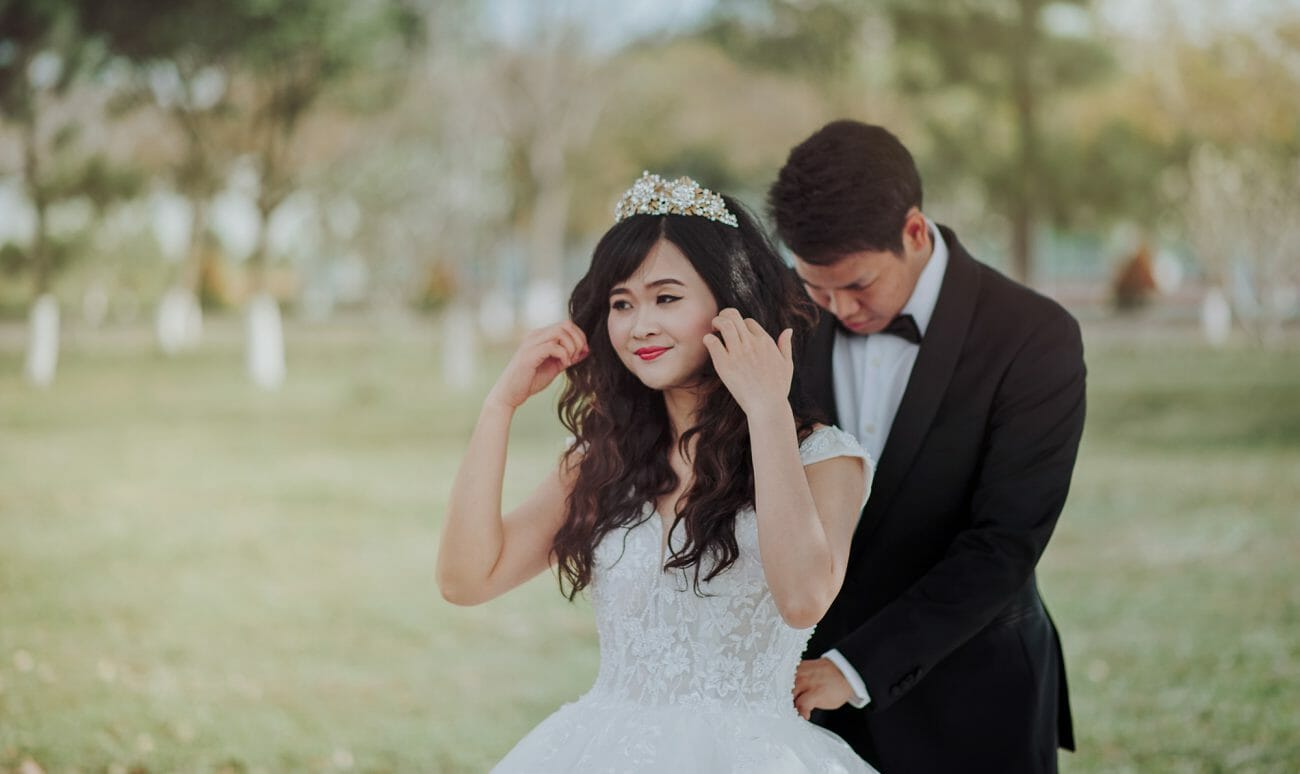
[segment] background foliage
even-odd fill
[[[979,257],[1061,300],[1085,323],[1090,415],[1071,499],[1040,569],[1045,595],[1064,637],[1081,751],[1062,760],[1066,771],[1292,771],[1300,757],[1300,588],[1292,559],[1300,552],[1300,361],[1296,336],[1300,310],[1300,8],[1291,2],[965,0],[862,3],[845,0],[703,0],[622,4],[509,0],[179,0],[167,3],[0,0],[0,771],[483,771],[543,716],[589,687],[598,648],[588,607],[564,603],[550,577],[477,609],[455,609],[439,600],[431,576],[441,510],[479,402],[540,299],[563,300],[610,220],[614,200],[642,169],[694,176],[758,209],[789,148],[827,120],[847,116],[890,126],[915,153],[926,181],[926,213],[956,229]],[[256,390],[241,375],[245,331],[237,311],[259,287],[283,305],[289,375],[280,391]],[[518,502],[554,461],[563,439],[550,394],[530,402],[516,423],[505,501]],[[64,310],[58,380],[39,390],[20,378],[31,302],[48,291]],[[165,357],[154,343],[154,309],[173,286],[194,289],[208,314],[199,348]],[[1200,316],[1216,297],[1228,304],[1232,331],[1206,344]],[[189,225],[178,242],[165,226],[179,217]]]

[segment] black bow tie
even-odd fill
[[[885,334],[897,336],[913,344],[919,345],[922,341],[922,335],[912,315],[904,314],[896,317],[882,330],[874,335]],[[863,335],[855,333],[842,325],[840,325],[840,330],[852,336]]]

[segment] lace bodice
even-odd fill
[[[764,577],[759,550],[757,518],[752,507],[737,514],[735,526],[740,555],[733,566],[709,582],[701,581],[702,596],[695,594],[689,570],[662,570],[663,521],[648,502],[641,520],[633,526],[609,533],[597,548],[593,582],[590,588],[600,640],[600,665],[597,679],[586,699],[650,705],[719,705],[778,715],[794,714],[791,696],[795,670],[813,629],[794,629],[783,621]],[[820,427],[804,440],[799,451],[805,465],[838,456],[867,457],[853,437],[835,427]],[[674,548],[680,548],[682,530],[673,532]]]

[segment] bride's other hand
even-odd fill
[[[704,343],[709,352],[717,374],[743,410],[752,418],[756,412],[776,407],[789,408],[788,398],[793,374],[792,329],[785,329],[775,341],[753,318],[742,318],[737,310],[729,307],[720,311],[712,322],[716,335],[712,333],[704,336]]]
[[[485,400],[464,457],[454,479],[438,546],[436,581],[445,599],[457,605],[476,605],[492,599],[543,572],[548,567],[553,538],[565,519],[566,503],[573,486],[572,467],[562,462],[521,505],[503,515],[501,505],[510,427],[515,410],[531,396],[548,386],[560,372],[588,356],[586,337],[570,320],[527,333]]]
[[[793,693],[794,704],[801,717],[808,721],[813,709],[837,709],[850,701],[853,697],[853,690],[844,675],[834,663],[824,658],[802,661],[797,668]]]
[[[575,323],[566,321],[531,331],[525,335],[521,343],[488,395],[487,401],[512,409],[518,408],[530,397],[548,386],[560,372],[586,358],[589,351],[585,335]]]

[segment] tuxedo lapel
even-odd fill
[[[958,242],[952,231],[939,227],[949,250],[949,259],[934,312],[926,331],[901,402],[877,465],[870,499],[856,533],[856,539],[867,539],[890,506],[917,454],[946,392],[965,341],[979,289],[979,276],[977,264]]]
[[[834,316],[822,310],[819,315],[818,323],[809,340],[805,350],[805,355],[811,367],[802,370],[806,379],[804,389],[814,404],[825,412],[825,421],[834,425],[839,425],[838,409],[835,397],[832,365],[836,326]]]

